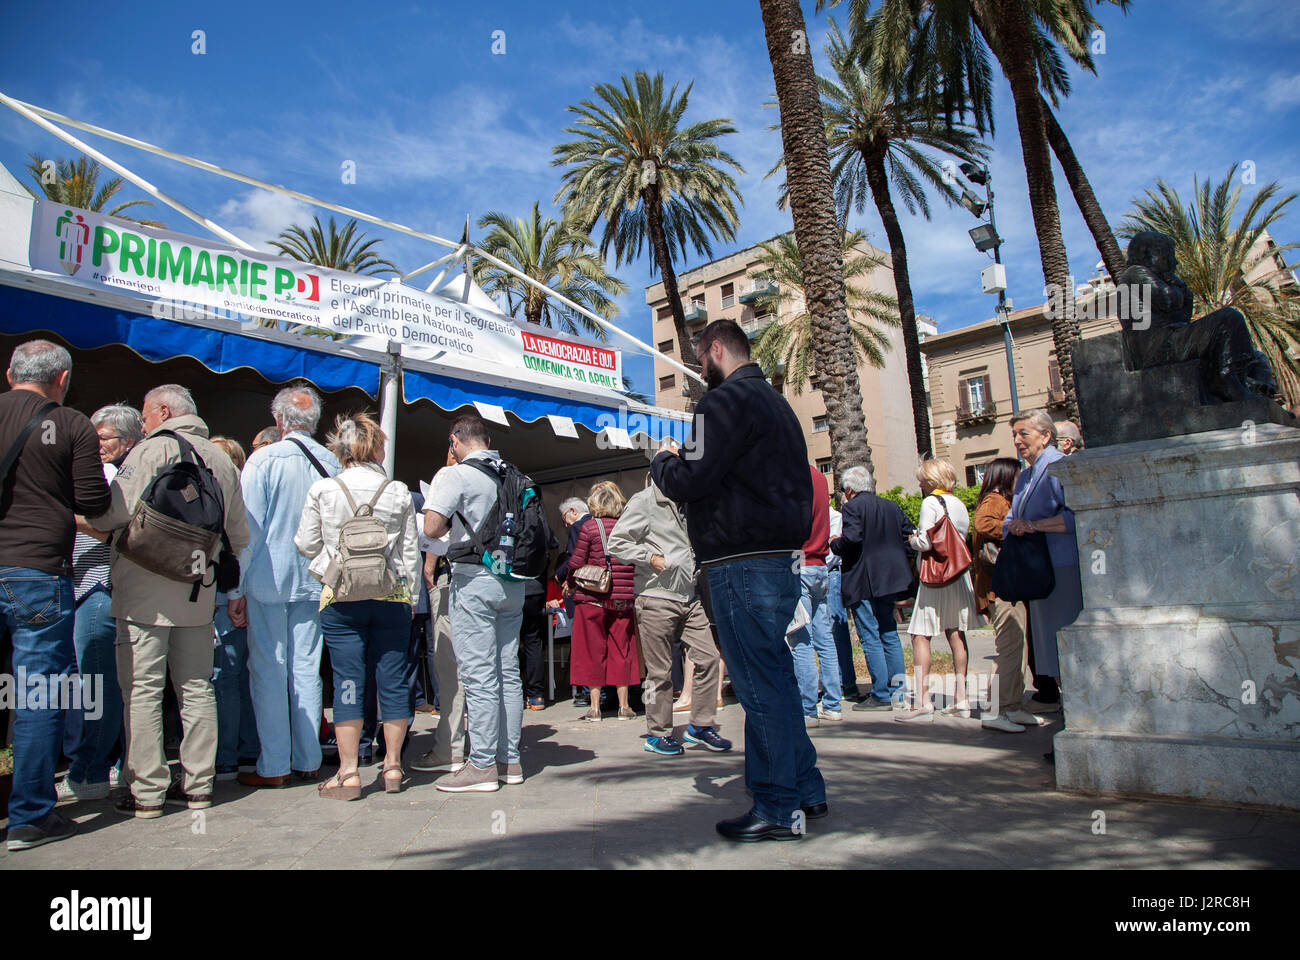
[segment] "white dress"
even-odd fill
[[[933,637],[954,629],[964,631],[982,625],[982,619],[976,607],[969,569],[956,579],[942,586],[920,584],[911,620],[907,628],[908,634]],[[932,548],[927,533],[945,515],[936,494],[923,499],[916,531],[909,540],[911,547],[922,554]],[[943,498],[949,516],[958,533],[965,538],[969,530],[970,520],[968,512],[961,500],[950,494],[944,494]]]

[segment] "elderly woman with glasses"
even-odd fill
[[[115,652],[116,626],[111,614],[110,546],[107,534],[96,530],[79,517],[73,551],[73,579],[75,604],[74,639],[80,682],[88,687],[102,677],[98,715],[95,719],[82,710],[68,710],[64,750],[71,760],[67,776],[58,786],[58,799],[103,799],[110,791],[110,765],[121,756],[123,705],[117,678]],[[90,418],[99,438],[100,452],[106,479],[111,482],[123,460],[144,434],[141,414],[131,406],[116,404],[99,408]]]
[[[1046,534],[1046,541],[1056,584],[1048,597],[1028,602],[1031,666],[1038,692],[1028,705],[1041,712],[1053,712],[1060,709],[1058,654],[1056,640],[1057,630],[1074,622],[1083,607],[1080,574],[1073,513],[1066,507],[1063,487],[1060,481],[1048,472],[1050,465],[1065,456],[1056,446],[1056,427],[1050,416],[1040,409],[1019,413],[1011,421],[1014,446],[1026,465],[1017,478],[1010,510],[1004,522],[1004,537],[1041,533]]]

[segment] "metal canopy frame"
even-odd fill
[[[84,141],[63,129],[60,124],[192,167],[447,248],[453,251],[399,277],[403,282],[442,265],[443,269],[426,288],[429,293],[437,289],[457,262],[467,259],[471,253],[516,277],[557,302],[597,323],[601,328],[611,331],[644,353],[657,358],[703,385],[703,378],[676,359],[666,355],[626,331],[468,241],[468,221],[463,239],[458,242],[328,201],[100,127],[12,97],[0,91],[0,102],[27,120],[103,164],[145,192],[224,241],[251,252],[255,247]],[[382,426],[391,438],[395,435],[398,388],[403,362],[399,343],[390,343],[380,391]],[[387,444],[385,468],[392,475],[395,453],[395,443]]]

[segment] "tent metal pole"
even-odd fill
[[[422,266],[400,277],[401,281],[406,282],[423,273],[450,260],[452,261],[464,252],[464,244],[455,251]]]
[[[150,195],[171,207],[189,219],[239,248],[252,251],[254,247],[227,230],[162,191],[151,183],[59,127],[38,115],[33,109],[0,93],[0,101],[44,129],[105,165]]]
[[[399,388],[401,376],[401,345],[399,341],[388,340],[388,356],[381,369],[380,408],[380,426],[386,437],[384,465],[385,472],[390,479],[394,478],[396,446],[397,414],[399,405]]]

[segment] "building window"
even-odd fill
[[[810,391],[821,391],[821,380],[819,376],[813,373],[809,378],[808,384]]]
[[[992,418],[996,413],[996,408],[991,398],[990,379],[987,374],[961,379],[960,384],[957,418],[959,424],[975,422]]]
[[[673,389],[675,386],[675,374],[670,374],[659,378],[659,390],[663,391]]]
[[[658,309],[656,317],[657,320],[671,319],[672,313],[671,307],[663,307]]]
[[[812,433],[817,433],[828,432],[829,428],[829,417],[824,415],[813,418],[812,425]]]
[[[985,473],[987,468],[987,464],[980,464],[976,465],[967,465],[965,469],[966,479],[966,486],[982,486]]]
[[[723,309],[733,306],[735,301],[734,294],[734,283],[728,283],[721,286],[721,305]]]
[[[673,340],[669,339],[670,340],[663,341],[658,344],[658,352],[665,354],[669,354],[673,352]]]
[[[1049,362],[1048,368],[1049,382],[1049,406],[1063,405],[1065,398],[1058,360],[1054,356]]]
[[[825,459],[818,460],[816,464],[819,471],[826,476],[831,476],[833,473],[833,462],[831,458],[827,458]]]

